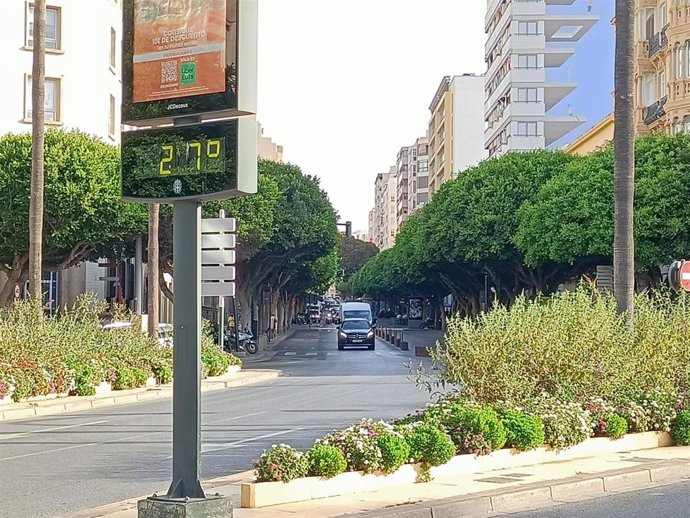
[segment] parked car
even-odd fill
[[[345,319],[338,328],[338,350],[344,350],[345,346],[367,346],[369,350],[375,350],[375,324],[366,318]]]

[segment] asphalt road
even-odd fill
[[[676,484],[660,486],[640,491],[620,493],[591,500],[576,502],[533,511],[506,515],[515,518],[663,518],[687,518],[690,514],[690,481]]]
[[[251,358],[247,368],[281,368],[285,376],[268,383],[208,393],[203,396],[202,437],[202,478],[212,478],[247,470],[264,449],[280,441],[305,450],[319,437],[335,428],[352,424],[361,417],[390,418],[401,416],[425,404],[429,397],[414,386],[404,365],[410,359],[394,348],[379,341],[374,352],[365,349],[338,351],[334,329],[304,329],[278,345],[273,353],[263,355],[264,359]],[[171,460],[171,400],[8,422],[0,424],[0,517],[23,518],[53,517],[155,492],[165,493],[170,482]]]

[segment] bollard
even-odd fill
[[[407,341],[402,341],[400,347],[402,351],[409,351],[409,345]]]

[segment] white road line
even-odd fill
[[[294,352],[285,352],[284,356],[294,356],[298,353]]]
[[[316,356],[319,354],[316,352],[310,352],[306,353],[306,356]]]
[[[259,441],[263,439],[285,435],[303,430],[306,428],[295,428],[288,430],[280,431],[248,438],[235,441],[216,446],[206,445],[202,446],[201,452],[203,454],[232,448],[251,442]],[[168,457],[169,459],[173,457]]]
[[[143,433],[123,438],[119,438],[106,441],[81,444],[77,444],[72,446],[64,447],[48,450],[46,450],[8,457],[0,458],[0,462],[25,458],[41,455],[82,448],[92,446],[100,446],[107,444],[123,441],[126,441],[163,433],[170,433],[172,429],[167,429],[160,431]],[[241,419],[266,413],[266,411],[256,413],[241,415],[210,422],[205,424],[211,424]],[[109,421],[100,421],[104,423]]]
[[[8,440],[28,436],[33,434],[46,433],[63,430],[76,428],[86,426],[108,423],[111,420],[99,420],[101,421],[96,421],[84,423],[55,427],[23,432],[7,435],[1,435],[0,440]]]

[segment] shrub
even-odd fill
[[[501,414],[501,421],[504,426],[506,434],[506,445],[510,447],[522,450],[527,450],[536,448],[543,445],[545,441],[544,425],[541,419],[537,416],[528,414],[515,410]]]
[[[449,461],[455,455],[455,446],[450,436],[441,430],[430,424],[421,424],[417,425],[409,425],[400,429],[410,446],[410,456],[413,461],[421,463],[427,466],[436,466],[441,465]]]
[[[672,423],[676,416],[676,411],[675,407],[677,398],[670,392],[659,389],[647,391],[637,398],[637,402],[643,410],[648,419],[649,430],[669,432]]]
[[[157,383],[163,385],[168,384],[172,382],[173,374],[173,368],[171,364],[167,362],[161,362],[154,365],[152,369],[154,377],[156,378]]]
[[[141,368],[135,367],[131,369],[131,373],[133,378],[134,388],[145,386],[147,382],[149,377],[149,373],[145,370]]]
[[[136,387],[136,378],[132,368],[124,366],[117,370],[115,375],[115,379],[112,384],[112,388],[115,390],[126,390],[131,389]]]
[[[690,445],[690,411],[686,410],[680,410],[671,425],[670,432],[676,445],[682,446],[686,446]]]
[[[311,476],[317,476],[330,478],[344,472],[347,467],[347,463],[343,454],[337,447],[320,444],[315,444],[307,454],[309,466],[308,474]]]
[[[215,344],[204,341],[202,344],[202,362],[205,373],[209,376],[219,376],[225,374],[230,366],[230,355],[222,350]]]
[[[254,465],[258,482],[282,481],[287,483],[295,479],[304,477],[307,475],[309,467],[307,456],[291,447],[283,444],[275,445],[269,450],[264,452]]]
[[[626,401],[618,406],[618,414],[622,416],[626,421],[628,430],[634,433],[642,433],[650,430],[650,418],[643,407],[634,401]]]
[[[612,439],[618,439],[622,437],[627,433],[628,427],[626,420],[622,416],[615,414],[608,414],[603,416],[599,423],[600,430],[608,437]]]
[[[377,444],[381,452],[381,471],[385,473],[393,473],[404,464],[408,462],[410,458],[410,446],[402,435],[397,433],[388,433],[378,437]]]
[[[480,408],[463,406],[457,404],[449,408],[449,413],[440,418],[441,424],[452,440],[460,453],[487,453],[481,445],[486,441],[492,450],[502,449],[506,442],[506,432],[494,409],[489,407]]]
[[[548,396],[543,396],[536,404],[536,414],[541,418],[544,425],[545,442],[555,448],[566,448],[580,443],[587,439],[592,431],[592,426],[590,414],[578,404],[573,402],[564,402]]]
[[[335,431],[318,440],[316,443],[334,446],[340,449],[347,462],[347,469],[351,471],[362,471],[366,473],[372,473],[382,469],[382,453],[377,441],[379,437],[394,433],[393,426],[382,421],[376,422],[370,419],[362,419],[360,422],[343,430]]]

